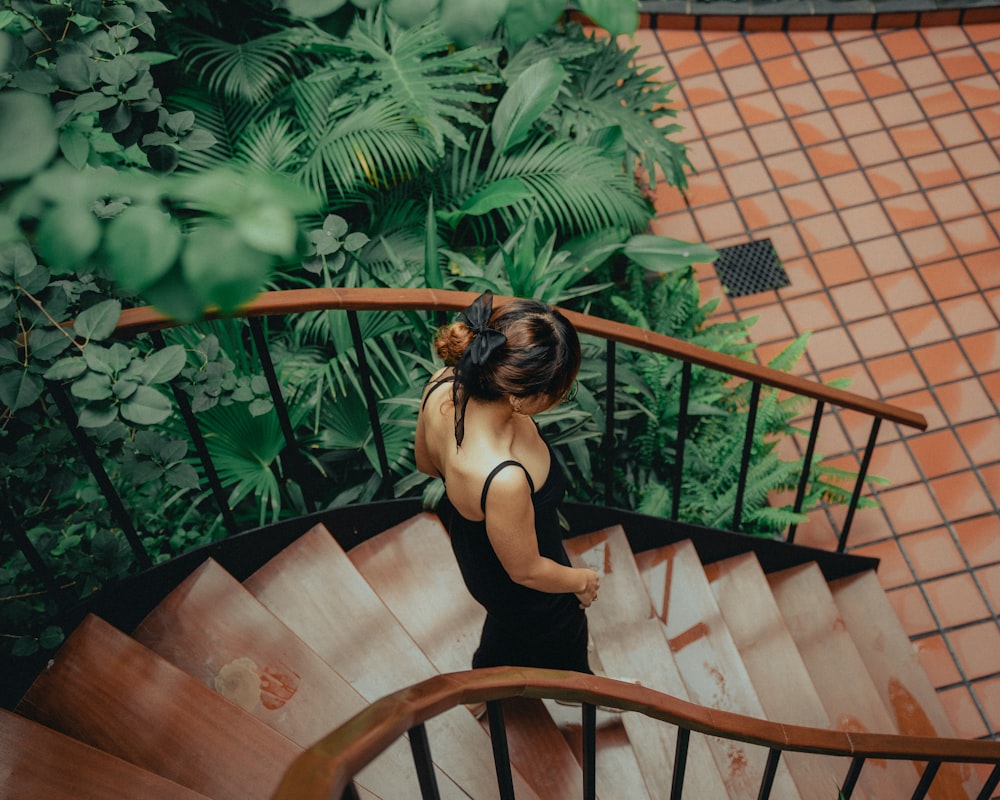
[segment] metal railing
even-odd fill
[[[768,755],[758,794],[759,800],[768,799],[783,754],[791,752],[849,758],[851,763],[839,785],[843,800],[849,800],[868,760],[906,760],[925,765],[912,790],[912,800],[926,798],[943,764],[985,764],[993,766],[977,796],[977,800],[990,800],[1000,781],[1000,742],[833,731],[771,722],[700,706],[636,685],[578,673],[536,669],[502,667],[436,676],[377,701],[319,741],[292,763],[273,797],[277,800],[348,800],[359,797],[352,778],[387,747],[404,735],[408,735],[423,800],[435,800],[440,796],[435,782],[432,753],[424,722],[460,704],[487,703],[500,800],[514,800],[512,775],[502,708],[504,697],[548,698],[581,703],[582,799],[593,800],[596,796],[596,706],[611,707],[657,719],[677,729],[671,781],[670,800],[683,798],[688,749],[692,733],[728,739],[767,748]]]
[[[672,469],[672,513],[678,519],[686,438],[693,419],[689,408],[692,367],[702,367],[751,382],[752,388],[731,530],[740,531],[744,494],[751,460],[757,406],[763,386],[816,401],[793,509],[801,512],[824,413],[828,408],[850,409],[870,418],[870,432],[838,539],[837,552],[844,551],[882,423],[886,421],[921,430],[928,426],[923,416],[914,412],[632,326],[570,311],[564,312],[580,333],[606,340],[607,385],[614,387],[619,346],[636,348],[682,361],[676,456]],[[359,315],[367,311],[391,311],[456,312],[466,307],[476,295],[470,293],[427,289],[326,289],[282,290],[261,295],[235,316],[248,319],[252,343],[267,384],[284,439],[292,473],[302,456],[270,352],[261,318],[322,310],[342,310],[348,318],[381,477],[381,496],[392,498],[394,478],[389,462]],[[140,567],[150,566],[150,558],[101,461],[95,441],[79,426],[71,398],[58,383],[47,386],[79,449],[107,499],[112,516],[124,534]],[[184,392],[174,387],[174,397],[228,534],[236,533],[238,527],[199,425]],[[157,348],[165,345],[161,331],[178,325],[149,307],[124,310],[115,333],[121,339],[148,332]],[[605,407],[604,469],[605,505],[613,504],[616,405],[614,391],[607,391]],[[47,587],[57,586],[57,581],[9,508],[4,509],[5,526]],[[796,530],[791,527],[786,538],[792,543]]]

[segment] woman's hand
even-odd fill
[[[575,593],[580,602],[580,608],[587,608],[597,599],[600,581],[598,573],[592,570],[582,568],[578,570],[586,581],[584,590]]]

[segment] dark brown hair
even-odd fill
[[[569,393],[581,365],[581,351],[578,336],[572,325],[558,310],[538,301],[526,299],[516,299],[493,310],[487,326],[504,334],[507,341],[493,353],[484,365],[458,370],[460,358],[476,335],[462,320],[440,328],[434,343],[437,352],[446,364],[457,368],[453,393],[456,422],[456,440],[460,445],[464,436],[464,414],[468,399],[495,400],[508,395],[525,398],[543,394],[557,401]]]

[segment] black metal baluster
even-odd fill
[[[230,536],[237,532],[238,527],[229,505],[222,484],[208,450],[204,437],[193,412],[190,400],[184,391],[171,382],[172,391],[207,478],[209,485],[222,516],[224,526]],[[155,345],[162,350],[167,345],[161,331],[152,331],[150,335]]]
[[[857,756],[852,759],[851,764],[843,784],[840,789],[840,793],[845,800],[850,800],[865,762],[865,757]]]
[[[800,477],[793,509],[796,514],[801,512],[815,450],[815,446],[818,439],[818,433],[825,404],[822,400],[817,400],[806,451],[803,461],[803,469]],[[787,539],[788,543],[793,543],[798,525],[793,523],[789,528]]]
[[[423,800],[440,800],[440,796],[430,750],[429,742],[425,726],[421,723],[408,730],[411,751]]]
[[[922,774],[920,781],[914,791],[911,800],[923,800],[926,796],[929,789],[941,765],[941,761],[929,761]]]
[[[367,360],[357,312],[349,309],[347,313],[351,332],[355,348],[362,388],[367,407],[382,476],[382,487],[387,497],[392,498],[394,482],[390,471],[384,438],[377,407],[377,401],[371,379],[371,372]]]
[[[870,434],[855,486],[841,533],[839,539],[837,552],[844,552],[849,532],[863,487],[866,474],[872,458],[882,418],[875,416]]]
[[[994,791],[1000,784],[1000,764],[997,764],[992,771],[979,794],[977,796],[976,800],[990,800]]]
[[[678,728],[674,760],[674,766],[671,784],[670,800],[681,800],[691,731],[685,728]]]
[[[298,449],[287,406],[285,402],[270,353],[260,317],[249,317],[247,319],[259,361],[266,380],[285,443],[283,453],[287,454],[287,461],[288,472],[295,477],[307,502],[315,508],[317,504],[316,496],[307,472],[308,464],[302,454]]]
[[[615,440],[614,434],[615,418],[616,380],[616,345],[614,341],[608,340],[606,348],[606,389],[605,432],[602,447],[604,453],[605,469],[605,480],[604,503],[607,507],[612,505],[614,476],[614,462]]]
[[[770,796],[782,752],[778,749],[772,748],[769,751],[764,773],[758,795],[758,800],[767,800]]]
[[[677,441],[675,453],[674,478],[672,504],[671,519],[677,520],[679,516],[680,501],[682,488],[683,468],[684,456],[688,422],[688,411],[690,391],[692,376],[692,363],[684,361],[682,367],[682,376],[679,403],[677,431]]]
[[[2,502],[0,506],[0,525],[11,534],[14,542],[21,551],[43,585],[45,589],[53,598],[61,609],[69,604],[69,599],[52,572],[18,521],[7,502]]]
[[[134,527],[127,511],[118,493],[107,474],[93,441],[80,427],[75,410],[69,397],[61,385],[49,381],[47,385],[63,417],[109,505],[110,512],[125,536],[141,568],[145,569],[152,566],[152,561]]]
[[[515,800],[509,752],[503,713],[500,699],[486,702],[490,733],[500,796],[501,800]]]
[[[582,760],[583,782],[583,800],[596,800],[596,706],[589,703],[583,703],[581,708],[582,726]]]
[[[752,388],[739,477],[732,526],[732,531],[739,532],[741,523],[743,501],[752,450],[754,432],[761,388],[761,384],[754,382]]]

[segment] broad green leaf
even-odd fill
[[[30,636],[21,636],[14,641],[11,651],[12,655],[16,657],[23,657],[30,656],[37,652],[39,647],[38,640]]]
[[[31,93],[41,95],[49,95],[57,89],[58,85],[53,75],[47,71],[35,69],[30,69],[15,73],[11,82],[12,86]]]
[[[632,260],[649,270],[663,273],[688,267],[696,263],[711,263],[717,258],[717,252],[707,245],[687,242],[666,237],[651,235],[637,235],[630,238],[623,248],[623,253]]]
[[[79,130],[72,128],[66,128],[59,134],[59,148],[65,159],[74,167],[79,170],[86,166],[90,153],[90,144],[88,138]]]
[[[56,328],[34,328],[28,337],[29,357],[33,359],[40,359],[44,361],[50,361],[55,358],[67,348],[72,342],[71,338],[63,330]]]
[[[80,410],[78,418],[79,423],[82,427],[92,429],[99,429],[109,425],[117,420],[118,414],[117,406],[113,403],[99,402],[88,403]]]
[[[158,391],[148,386],[140,386],[120,407],[121,416],[126,420],[138,425],[153,425],[161,422],[168,418],[172,412],[172,407],[170,401]]]
[[[56,66],[56,72],[62,86],[76,93],[87,91],[91,89],[97,77],[98,70],[96,62],[82,52],[70,52],[59,57]]]
[[[384,5],[385,13],[396,23],[405,28],[413,27],[423,22],[437,10],[438,0],[385,0]]]
[[[462,204],[456,212],[442,212],[439,216],[445,221],[454,226],[465,216],[481,216],[499,208],[510,206],[528,199],[533,195],[526,185],[518,178],[504,178],[493,183],[476,193]]]
[[[170,345],[149,355],[144,361],[142,373],[147,384],[159,384],[168,382],[178,375],[185,365],[186,361],[186,354],[184,348],[180,345]]]
[[[32,404],[40,397],[44,387],[42,380],[36,375],[22,369],[14,369],[0,373],[0,403],[15,412]]]
[[[30,294],[36,294],[46,288],[50,281],[50,271],[36,261],[34,255],[26,248],[15,246],[13,256],[14,279],[19,289]]]
[[[115,397],[120,400],[124,400],[132,396],[142,384],[133,379],[120,379],[114,381],[112,385],[112,391]]]
[[[444,280],[439,260],[439,243],[436,224],[436,218],[433,195],[430,195],[425,220],[424,264],[424,278],[426,287],[437,289],[444,288]]]
[[[0,341],[0,368],[12,365],[21,365],[21,359],[19,356],[18,351],[13,342],[5,339]]]
[[[508,0],[440,0],[439,9],[441,28],[448,37],[462,47],[471,47],[491,35],[499,23],[508,6]]]
[[[537,120],[554,103],[566,75],[564,68],[553,58],[544,58],[533,64],[522,72],[508,88],[496,109],[491,129],[491,136],[495,147],[501,152],[505,152],[525,140]]]
[[[552,27],[562,13],[565,7],[565,0],[510,0],[508,9],[504,19],[504,24],[513,45],[517,47]]]
[[[37,247],[40,256],[44,262],[48,264],[54,274],[67,274],[72,272],[96,250],[101,240],[101,231],[100,224],[88,208],[72,203],[60,203],[45,213],[38,228]]]
[[[83,374],[87,368],[87,363],[82,357],[76,356],[71,356],[60,359],[52,364],[46,371],[43,376],[47,380],[61,381],[73,379]]]
[[[75,97],[73,104],[73,111],[78,114],[85,114],[108,109],[116,105],[117,101],[115,97],[110,97],[100,92],[88,92]]]
[[[0,182],[5,183],[29,177],[48,163],[58,148],[58,139],[53,111],[48,98],[16,90],[0,92]]]
[[[181,256],[181,265],[184,279],[205,305],[216,305],[225,312],[230,311],[253,298],[260,290],[270,273],[272,260],[270,256],[247,245],[233,227],[220,222],[208,222],[192,231]]]
[[[105,400],[112,397],[111,380],[108,375],[91,371],[86,373],[80,378],[71,384],[71,393],[75,396],[85,400]]]
[[[296,251],[298,228],[295,218],[282,207],[274,205],[260,204],[241,209],[234,219],[234,224],[243,241],[255,249],[274,255],[290,258]]]
[[[121,303],[113,298],[96,304],[81,312],[77,317],[74,324],[76,333],[88,341],[101,341],[109,337],[113,332],[121,315]]]
[[[637,0],[579,0],[579,9],[599,26],[613,35],[626,34],[633,34],[637,30],[639,21]]]
[[[181,232],[170,216],[154,206],[141,205],[129,207],[109,223],[105,236],[104,249],[112,275],[120,286],[129,291],[141,291],[163,277],[175,262],[180,251],[182,242]]]
[[[39,643],[42,648],[49,650],[55,649],[63,642],[65,637],[62,628],[55,626],[47,626],[44,630],[39,638]]]
[[[191,464],[183,463],[175,465],[165,472],[165,479],[169,484],[182,489],[198,489],[200,484],[198,474],[195,468]]]

